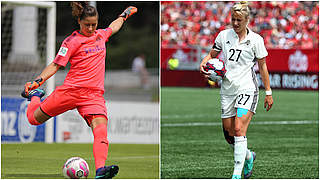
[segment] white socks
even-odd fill
[[[251,152],[247,147],[245,160],[250,160],[251,158],[252,153]],[[234,144],[230,144],[230,146],[234,152]]]
[[[234,136],[235,141],[234,146],[234,170],[233,175],[240,175],[241,177],[243,166],[244,166],[244,162],[246,158],[247,155],[246,155],[248,151],[250,152],[248,154],[251,154],[250,151],[247,148],[247,138],[244,136]]]
[[[246,155],[245,160],[250,160],[252,155],[251,151],[248,149],[246,151]]]

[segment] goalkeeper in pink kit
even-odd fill
[[[34,81],[25,83],[25,88],[21,95],[31,101],[27,110],[27,116],[31,125],[39,125],[45,122],[50,118],[65,112],[76,108],[81,115],[92,129],[94,137],[93,148],[93,153],[95,161],[96,173],[96,178],[100,179],[111,178],[118,174],[119,168],[117,165],[105,166],[105,162],[107,158],[108,151],[107,128],[107,112],[103,95],[104,91],[105,62],[106,52],[105,44],[108,40],[110,36],[119,31],[125,21],[132,15],[137,12],[137,8],[132,6],[128,7],[124,12],[105,29],[97,29],[98,19],[98,14],[95,7],[89,6],[87,2],[71,2],[72,10],[72,15],[76,17],[80,26],[80,30],[75,31],[68,37],[64,40],[57,55],[52,63],[48,65]],[[40,86],[48,79],[57,72],[60,66],[65,66],[69,61],[71,66],[62,86],[57,87],[53,93],[51,94],[42,102],[39,101],[46,93],[41,89],[36,89]]]

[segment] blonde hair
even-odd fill
[[[250,10],[248,4],[248,2],[246,1],[241,1],[239,2],[234,4],[232,8],[231,9],[231,13],[234,14],[236,13],[242,16],[243,16],[248,19],[250,14]]]

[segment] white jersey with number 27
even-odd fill
[[[222,51],[225,58],[225,64],[227,72],[222,82],[221,87],[221,94],[230,95],[235,95],[245,90],[252,90],[258,93],[258,85],[256,76],[255,72],[253,68],[257,60],[266,57],[268,54],[264,44],[263,38],[256,33],[248,29],[245,39],[239,42],[239,38],[233,29],[228,29],[220,32],[215,40],[214,44],[213,49],[218,52]]]

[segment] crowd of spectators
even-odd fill
[[[274,48],[283,49],[297,48],[306,49],[319,48],[319,10],[318,1],[307,1],[303,2],[295,1],[276,1],[272,2],[268,1],[249,1],[248,3],[251,11],[250,20],[248,27],[255,32],[259,34],[264,38],[266,47],[270,49]],[[172,46],[186,47],[195,45],[199,45],[203,47],[207,47],[213,45],[214,39],[220,31],[231,27],[231,15],[230,10],[235,2],[193,1],[173,1],[171,2],[165,1],[161,3],[161,46]]]

